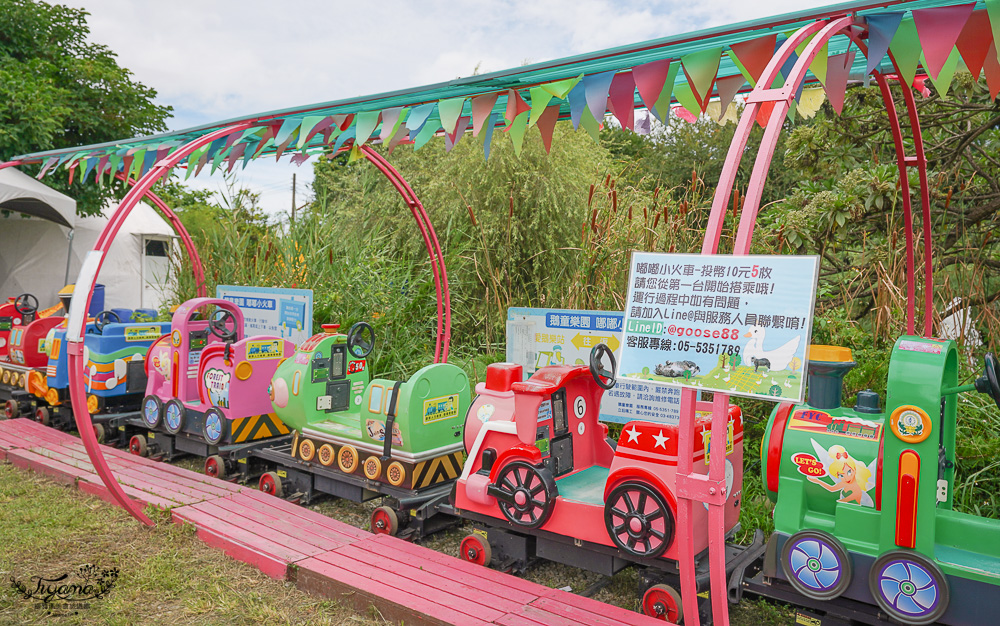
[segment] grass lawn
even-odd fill
[[[287,583],[270,579],[259,571],[201,543],[192,528],[173,524],[164,512],[152,511],[159,526],[149,529],[137,524],[121,509],[5,463],[0,466],[0,624],[62,623],[68,624],[383,624],[377,615],[360,616],[350,609],[307,595]],[[72,575],[65,582],[79,582],[78,570],[89,563],[99,570],[118,568],[119,576],[105,598],[87,601],[88,608],[51,611],[16,593],[11,583],[12,578],[35,590],[34,576]]]

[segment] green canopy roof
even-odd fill
[[[631,93],[632,108],[647,109],[664,119],[672,103],[703,110],[708,98],[750,89],[749,81],[731,77],[754,77],[747,57],[755,48],[758,62],[775,36],[777,46],[797,29],[816,20],[850,14],[868,18],[878,14],[898,14],[903,24],[889,34],[898,61],[897,44],[912,57],[914,70],[921,55],[920,40],[906,35],[914,31],[912,12],[941,7],[987,9],[1000,25],[1000,0],[980,0],[971,3],[942,0],[889,0],[881,2],[850,2],[640,43],[436,84],[250,115],[172,132],[100,144],[21,155],[12,160],[24,163],[44,163],[43,172],[78,168],[84,179],[91,172],[125,171],[138,176],[171,151],[198,137],[240,122],[254,122],[254,127],[217,141],[194,153],[188,161],[189,170],[212,164],[212,170],[263,156],[289,154],[301,160],[321,151],[382,140],[391,144],[408,139],[418,147],[438,133],[455,142],[468,128],[491,135],[494,127],[506,127],[517,147],[527,126],[551,127],[556,119],[573,119],[575,125],[593,126],[604,117],[609,88],[613,112],[616,100],[622,110]],[[829,42],[828,57],[844,54],[853,44],[842,34]],[[816,81],[825,75],[826,57],[816,59],[807,80]],[[867,73],[867,59],[859,52],[854,59],[851,73],[859,77]],[[887,55],[872,65],[890,67]],[[895,16],[887,21],[900,24]]]

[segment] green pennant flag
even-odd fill
[[[820,49],[809,67],[814,76],[818,79],[821,84],[825,85],[827,73],[829,50],[829,42],[825,42]]]
[[[941,96],[946,96],[949,90],[954,75],[958,67],[958,64],[961,57],[959,51],[953,47],[951,52],[942,67],[936,80],[932,75],[930,78],[936,89]],[[921,62],[926,66],[923,55],[921,55]]]
[[[997,59],[1000,63],[1000,0],[985,0],[985,6],[989,19],[993,34],[994,45],[997,51]]]
[[[544,112],[550,101],[555,96],[543,86],[537,86],[530,89],[529,93],[531,101],[531,108],[529,126],[533,126],[537,123],[539,118]]]
[[[116,154],[111,154],[109,157],[109,173],[110,175],[109,180],[114,178],[114,177],[118,171],[118,168],[121,163],[121,157]]]
[[[920,57],[921,49],[918,35],[914,21],[912,17],[908,17],[902,20],[890,44],[890,49],[895,59],[900,72],[907,85],[912,86],[914,81],[916,72]]]
[[[466,100],[463,96],[439,101],[438,106],[439,115],[443,128],[447,134],[452,135],[454,134]]]
[[[311,130],[326,117],[324,116],[308,116],[303,119],[299,131],[298,140],[296,145],[296,149],[301,149],[306,140],[309,136]]]
[[[668,119],[670,111],[673,91],[675,87],[676,78],[680,68],[680,63],[672,63],[670,67],[662,90],[658,98],[655,103],[652,111],[659,121],[666,123]]]
[[[433,119],[428,119],[424,124],[420,131],[414,139],[414,151],[418,150],[430,140],[441,127],[440,121]]]
[[[584,107],[581,118],[580,127],[585,129],[596,143],[600,143],[600,138],[599,134],[600,130],[600,124],[589,109],[589,107]]]
[[[516,116],[507,131],[511,139],[514,150],[515,156],[519,156],[521,151],[525,134],[527,129],[529,115],[528,111]]]
[[[691,86],[697,93],[700,99],[707,102],[714,81],[718,71],[722,53],[722,48],[718,47],[691,53],[681,58],[681,63],[684,68],[685,74]],[[699,104],[694,110],[699,111],[703,108]]]
[[[368,141],[378,124],[381,113],[380,111],[365,111],[357,114],[356,119],[356,126],[355,145],[361,145]]]
[[[581,81],[584,75],[582,73],[580,76],[542,85],[540,87],[555,98],[563,99],[565,100],[570,91]]]
[[[145,159],[146,149],[138,149],[133,155],[134,158],[129,172],[126,176],[132,176],[137,181],[141,178],[142,172],[142,167]]]
[[[685,82],[683,82],[675,86],[674,95],[678,103],[684,107],[689,112],[696,116],[701,109],[701,107],[690,85]]]

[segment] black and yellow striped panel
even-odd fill
[[[418,463],[414,469],[412,489],[421,489],[442,482],[455,479],[461,474],[465,456],[463,450],[454,453],[438,457]]]
[[[233,420],[232,425],[232,443],[240,443],[284,435],[290,432],[287,426],[273,414],[247,417]]]

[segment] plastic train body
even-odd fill
[[[44,390],[48,357],[46,339],[52,329],[64,322],[64,317],[52,315],[43,318],[38,309],[38,301],[32,294],[22,294],[12,301],[0,306],[0,330],[7,327],[8,331],[0,331],[0,338],[5,344],[0,350],[0,393],[5,401],[4,414],[8,419],[32,414],[34,410],[34,399],[40,390]]]
[[[1000,611],[1000,522],[953,510],[957,393],[975,389],[1000,399],[994,356],[987,355],[986,372],[974,385],[957,386],[958,353],[954,342],[905,335],[896,342],[891,357],[884,411],[876,393],[861,391],[854,409],[840,406],[842,377],[854,364],[848,349],[823,346],[811,347],[809,401],[800,405],[782,404],[772,412],[762,444],[762,473],[766,491],[774,503],[775,532],[771,537],[763,567],[764,576],[787,583],[809,604],[821,609],[824,603],[850,601],[877,606],[883,614],[906,624],[994,624]]]

